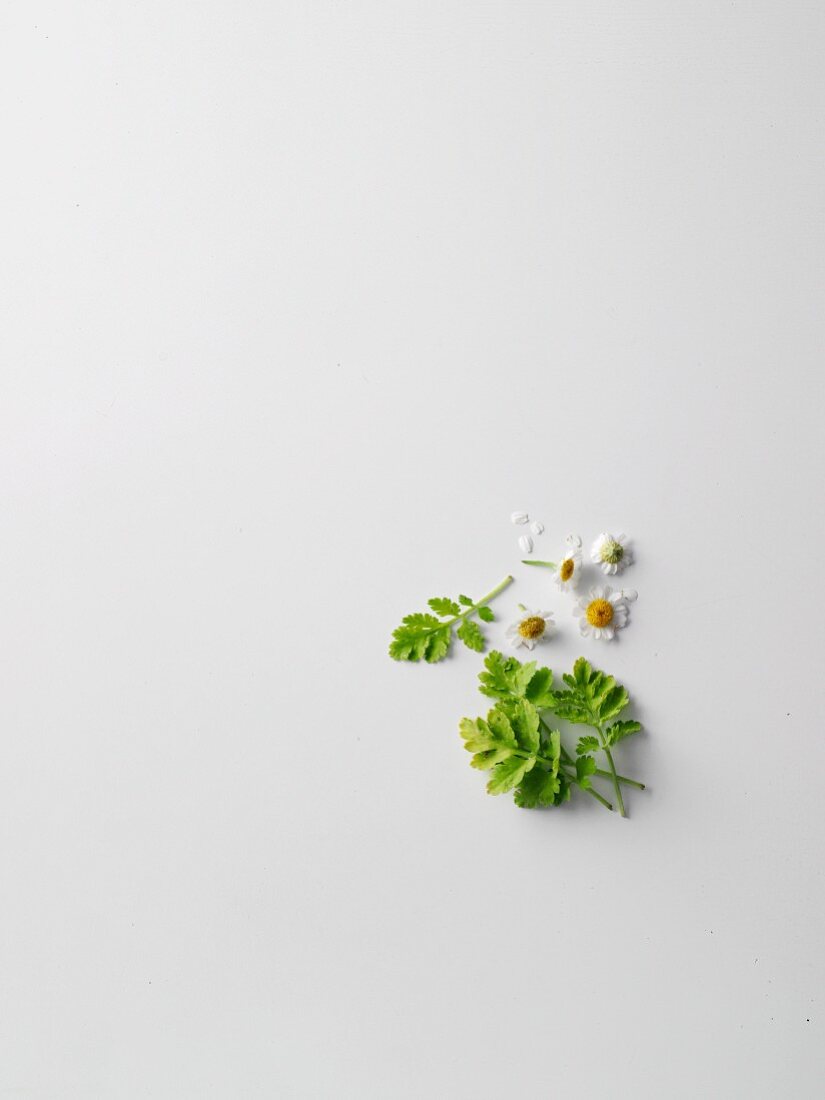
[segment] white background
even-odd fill
[[[7,3],[4,7],[2,221],[0,847],[0,1096],[43,1098],[496,1098],[505,1096],[819,1098],[825,1058],[823,645],[823,366],[825,8],[812,2],[520,2],[513,0]],[[481,712],[477,655],[464,651],[437,667],[394,664],[385,654],[391,628],[433,594],[482,593],[510,571],[518,582],[498,600],[490,640],[500,646],[517,601],[553,608],[561,629],[540,655],[560,672],[582,651],[627,682],[648,732],[619,752],[624,768],[650,781],[624,821],[583,797],[561,811],[529,812],[487,795],[456,734],[459,716]],[[639,555],[626,581],[641,593],[629,627],[614,645],[579,640],[568,600],[520,563],[510,511],[525,507],[548,526],[536,555],[552,558],[567,531],[627,530]]]

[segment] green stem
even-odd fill
[[[578,783],[575,771],[575,762],[563,745],[560,745],[560,756],[562,763],[574,769],[573,775],[567,774],[569,779],[578,787]],[[581,788],[601,803],[612,812],[614,808],[612,804],[608,801],[596,790],[591,787],[589,788]],[[541,715],[540,720],[546,729],[550,730],[550,728]],[[544,759],[540,757],[536,758],[540,760]]]
[[[646,789],[645,784],[621,775],[617,775],[616,777],[620,783],[642,790]],[[594,774],[604,778],[612,778],[611,773],[606,770],[597,768]]]
[[[614,808],[612,804],[593,788],[586,788],[586,793],[590,794],[607,808],[608,810],[613,811]]]
[[[488,603],[513,582],[513,577],[509,574],[505,579],[500,582],[496,587],[471,606],[451,619],[439,625],[442,626],[451,626],[477,611],[481,607]]]
[[[619,812],[622,817],[627,817],[623,801],[621,790],[612,755],[608,746],[602,730],[600,726],[595,726],[599,736],[603,750],[609,766],[609,773],[612,779],[617,801]]]
[[[533,566],[542,566],[551,568],[556,569],[556,563],[547,561],[532,560],[522,559],[522,563]]]

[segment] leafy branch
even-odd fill
[[[477,652],[482,652],[485,647],[485,638],[480,626],[471,616],[475,616],[483,622],[494,621],[494,613],[487,604],[512,582],[512,576],[508,576],[493,589],[475,602],[467,595],[460,595],[456,601],[446,597],[434,597],[427,602],[432,613],[420,612],[407,615],[393,633],[389,648],[389,654],[393,659],[403,661],[418,661],[423,659],[432,664],[441,660],[449,653],[453,638],[453,632],[466,647]]]
[[[614,720],[629,704],[628,692],[613,677],[594,669],[583,657],[575,663],[573,673],[562,676],[566,688],[554,691],[552,670],[493,651],[486,657],[484,670],[479,675],[481,693],[497,701],[485,719],[461,719],[460,731],[474,767],[489,771],[488,793],[497,794],[513,789],[515,802],[522,807],[553,806],[568,800],[574,787],[585,792],[612,811],[613,806],[593,785],[593,777],[611,779],[619,812],[625,817],[622,785],[644,789],[644,783],[617,774],[611,750],[617,743],[643,728],[636,720]],[[579,738],[573,755],[561,743],[561,735],[544,716],[547,712],[573,723],[591,725],[596,733]],[[599,768],[593,753],[603,751],[608,768]]]

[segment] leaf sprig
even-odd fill
[[[389,654],[394,660],[438,662],[447,656],[451,646],[454,632],[466,647],[480,653],[486,648],[484,635],[478,623],[473,619],[474,615],[483,622],[492,622],[496,616],[487,604],[510,584],[514,578],[509,576],[477,602],[465,595],[459,595],[457,601],[446,597],[434,597],[427,602],[431,612],[419,612],[405,616],[393,633],[389,648]]]
[[[572,673],[561,677],[566,687],[553,691],[553,671],[492,651],[485,660],[485,669],[479,675],[481,693],[497,702],[485,719],[462,719],[459,728],[467,750],[472,753],[471,766],[491,772],[487,789],[492,795],[514,790],[514,801],[521,807],[554,806],[568,800],[574,787],[584,791],[612,811],[613,806],[593,785],[593,776],[611,779],[619,812],[625,817],[622,785],[645,789],[642,783],[617,774],[611,750],[620,741],[643,728],[636,720],[614,720],[629,705],[629,694],[614,678],[592,667],[584,658],[577,659]],[[546,713],[574,723],[590,725],[596,732],[579,738],[574,755],[563,746],[560,731],[551,727]],[[594,752],[603,751],[608,768],[598,768]]]

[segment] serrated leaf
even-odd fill
[[[461,608],[456,602],[446,597],[436,597],[428,600],[428,606],[437,614],[441,616],[458,616],[461,612]]]
[[[629,696],[625,688],[620,685],[614,685],[602,700],[597,711],[600,721],[604,722],[618,715],[629,704]]]
[[[579,657],[574,665],[573,674],[573,679],[575,683],[583,687],[588,684],[592,675],[592,667],[584,657]]]
[[[519,784],[523,778],[534,766],[536,762],[535,757],[526,758],[511,756],[506,760],[502,761],[493,768],[490,779],[487,785],[487,791],[491,794],[497,794],[504,793]]]
[[[401,624],[393,633],[389,649],[390,656],[397,660],[419,661],[423,658],[431,662],[442,659],[449,649],[451,638],[451,629],[434,616],[427,613],[414,613],[403,618]]]
[[[449,650],[452,638],[452,632],[449,626],[445,625],[442,630],[435,632],[429,636],[424,654],[426,660],[430,663],[434,663],[444,658]]]
[[[579,786],[583,789],[587,789],[590,785],[590,781],[589,777],[596,771],[596,763],[592,756],[585,755],[577,756],[576,763],[576,776]]]
[[[525,689],[525,696],[539,709],[551,708],[553,703],[554,695],[551,689],[553,674],[549,668],[543,667],[536,670]]]
[[[499,747],[477,753],[472,757],[470,762],[472,767],[482,770],[489,770],[496,765],[512,755],[512,750],[506,746]]]
[[[467,648],[477,652],[483,651],[485,643],[484,637],[477,623],[470,620],[464,620],[457,629],[457,635]]]
[[[488,712],[487,719],[487,724],[497,743],[508,745],[514,749],[518,747],[518,743],[510,722],[507,716],[499,708],[495,708]]]
[[[512,729],[521,748],[531,753],[536,753],[539,748],[539,716],[534,706],[526,700],[521,700],[516,704],[510,723]]]
[[[526,689],[534,673],[536,662],[528,662],[523,665],[514,657],[505,658],[501,652],[493,650],[485,659],[485,669],[479,675],[481,693],[490,697],[502,699],[524,697]]]
[[[493,622],[495,617],[493,611],[486,605],[478,608],[477,612],[479,619],[485,622]]]
[[[600,746],[599,740],[596,736],[588,735],[580,738],[576,747],[577,754],[584,754],[598,750]]]
[[[559,778],[552,773],[541,767],[533,767],[523,778],[518,788],[514,793],[514,800],[517,805],[523,808],[534,808],[540,806],[550,806],[555,804],[560,793],[561,785]]]
[[[458,598],[459,602],[465,606],[472,606],[474,601],[469,597],[465,595],[461,594]]]
[[[615,723],[609,726],[605,729],[605,736],[609,746],[613,746],[623,739],[636,733],[642,729],[642,723],[632,720],[623,720]]]

